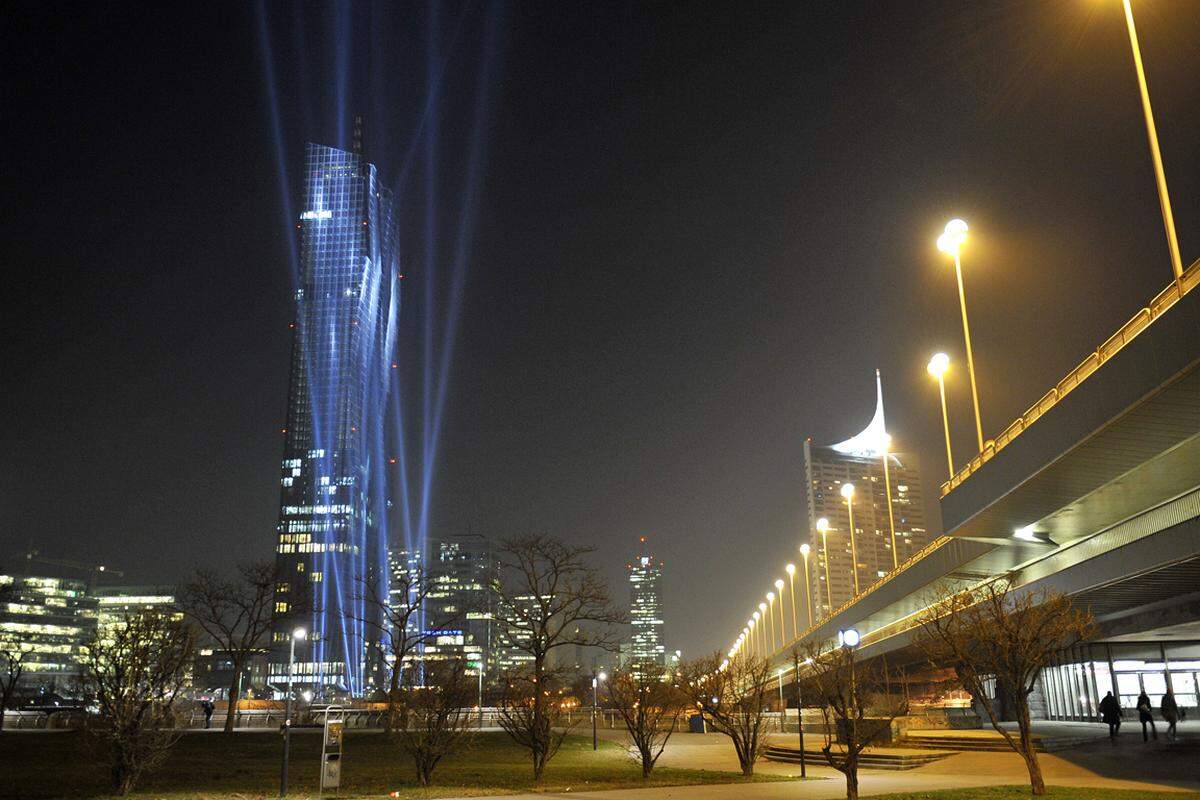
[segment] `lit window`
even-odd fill
[[[287,602],[277,602],[275,605],[275,613],[279,614],[283,614],[287,612],[289,607]]]
[[[323,573],[319,571],[314,572],[310,573],[310,580],[315,583],[316,582],[321,582],[323,578]]]
[[[287,593],[290,589],[290,583],[285,582],[277,583],[276,589],[276,593]]]

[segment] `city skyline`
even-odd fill
[[[354,110],[367,116],[366,150],[400,198],[407,304],[404,371],[423,373],[424,297],[449,314],[430,324],[458,335],[451,350],[435,335],[429,364],[449,363],[441,406],[435,380],[426,405],[442,422],[439,442],[408,441],[430,455],[411,482],[425,498],[410,515],[432,534],[542,530],[595,546],[612,586],[622,585],[626,537],[647,530],[676,577],[664,604],[673,642],[690,654],[726,647],[746,610],[810,536],[802,443],[838,441],[870,417],[869,370],[882,368],[897,451],[916,454],[930,501],[945,462],[937,389],[924,370],[931,353],[945,351],[953,459],[960,466],[977,448],[952,268],[932,244],[948,218],[968,219],[973,239],[963,256],[985,437],[997,433],[1162,287],[1166,250],[1124,22],[1116,4],[1035,4],[992,11],[927,1],[901,19],[863,2],[822,9],[663,11],[617,5],[597,9],[512,7],[499,19],[499,57],[489,60],[486,14],[381,21],[373,50],[375,82],[355,58],[341,60],[319,12],[269,10],[261,27],[254,9],[82,9],[70,20],[32,10],[12,20],[13,79],[5,89],[16,158],[5,180],[9,262],[20,267],[19,295],[0,345],[13,380],[4,397],[9,514],[2,544],[122,567],[133,582],[175,582],[197,567],[268,556],[280,510],[281,444],[296,288],[289,265],[302,203],[304,141],[350,147]],[[1183,253],[1196,253],[1200,170],[1190,72],[1200,21],[1147,4],[1139,24]],[[708,585],[749,586],[741,603],[718,604]],[[405,409],[423,419],[426,397],[418,390]],[[460,201],[475,196],[468,227]],[[493,90],[478,112],[478,86]]]

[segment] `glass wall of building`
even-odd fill
[[[1156,711],[1161,705],[1162,699],[1170,686],[1179,706],[1188,709],[1200,708],[1200,642],[1123,642],[1085,644],[1060,653],[1054,664],[1042,671],[1041,686],[1048,718],[1054,720],[1094,721],[1099,717],[1099,700],[1111,690],[1127,713],[1135,709],[1138,695],[1145,691]]]

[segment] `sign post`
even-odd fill
[[[319,797],[325,790],[337,790],[340,786],[340,775],[343,734],[345,719],[344,709],[340,706],[329,706],[325,712],[320,773]]]

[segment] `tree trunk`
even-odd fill
[[[857,759],[851,760],[848,757],[845,768],[846,790],[847,800],[858,800],[859,792],[857,769]]]
[[[1032,737],[1027,695],[1019,694],[1016,699],[1021,754],[1026,763],[1031,787],[1031,793],[1036,796],[1044,795],[1046,790],[1039,763]]]
[[[385,734],[389,734],[394,730],[396,718],[398,713],[399,685],[399,676],[400,668],[397,663],[392,666],[389,682],[387,713],[385,721],[384,730]]]
[[[4,717],[6,712],[7,704],[7,697],[2,701],[0,701],[0,732],[3,732],[4,728]]]
[[[235,729],[236,719],[236,714],[240,692],[241,680],[241,671],[240,664],[235,661],[234,668],[234,677],[230,686],[226,718],[223,729],[224,733],[233,733]]]

